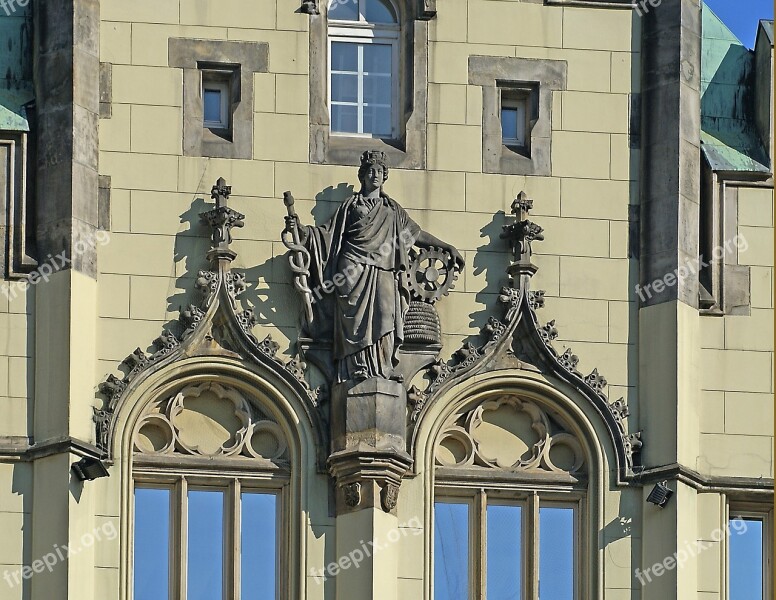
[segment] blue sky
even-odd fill
[[[705,0],[706,3],[747,47],[753,48],[757,29],[757,25],[760,19],[774,19],[774,5],[772,0]]]

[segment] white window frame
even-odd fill
[[[527,107],[527,103],[526,99],[504,99],[501,104],[501,117],[503,121],[503,112],[506,110],[515,110],[519,118],[521,108],[523,112],[523,138],[522,140],[516,137],[504,137],[502,132],[502,144],[509,146],[526,147],[527,145],[528,126]]]
[[[229,81],[216,79],[218,77],[226,77],[232,74],[229,72],[224,72],[208,70],[203,70],[202,75],[201,94],[203,105],[203,124],[205,128],[211,129],[226,130],[230,129],[231,98]],[[209,121],[204,118],[204,99],[206,90],[217,90],[221,93],[220,118],[218,121]]]
[[[134,549],[135,513],[134,490],[139,487],[146,488],[166,489],[170,491],[170,517],[169,580],[170,600],[187,598],[188,570],[188,490],[211,490],[224,492],[224,510],[223,599],[241,598],[241,501],[243,492],[274,494],[276,498],[276,600],[288,598],[289,588],[287,578],[282,575],[288,571],[288,548],[284,526],[289,494],[287,478],[276,478],[271,475],[247,476],[229,476],[203,473],[166,473],[162,472],[152,473],[150,469],[137,469],[132,485],[133,500],[130,504],[130,558],[132,569],[129,580],[129,599],[134,599]]]
[[[503,116],[502,111],[505,109],[515,109],[522,106],[524,120],[523,129],[523,141],[516,138],[503,138],[503,124],[501,129],[502,135],[502,144],[510,148],[526,151],[530,150],[530,141],[531,129],[530,125],[531,117],[531,89],[518,87],[513,88],[507,87],[499,87],[499,122],[501,125]]]
[[[574,571],[573,576],[574,600],[583,600],[583,592],[587,587],[585,549],[586,529],[584,517],[586,513],[585,501],[586,493],[581,489],[568,492],[557,492],[532,490],[522,486],[518,488],[487,488],[483,487],[471,488],[464,486],[443,485],[436,487],[432,506],[438,502],[468,503],[469,507],[469,598],[476,600],[485,600],[487,591],[487,506],[492,505],[503,505],[520,506],[522,510],[521,539],[522,572],[521,600],[537,600],[539,592],[539,571],[540,567],[539,546],[540,542],[539,521],[540,508],[570,508],[574,510]],[[432,547],[435,529],[432,521]]]
[[[358,0],[359,21],[352,21],[329,19],[328,23],[327,64],[327,97],[330,125],[330,134],[335,136],[392,139],[399,138],[399,106],[400,90],[399,65],[399,50],[400,26],[398,22],[392,24],[370,23],[365,20],[365,4],[367,0]],[[337,103],[344,105],[353,105],[358,107],[358,132],[337,132],[332,129],[332,99],[331,95],[332,81],[332,44],[335,42],[361,45],[372,44],[390,45],[391,49],[391,130],[389,135],[380,135],[363,132],[363,107],[363,77],[362,52],[359,52],[358,79],[358,100],[354,103]],[[394,15],[398,18],[399,12],[389,0],[385,0],[392,8]]]

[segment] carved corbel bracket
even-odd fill
[[[328,460],[329,470],[336,482],[336,495],[337,515],[372,508],[380,508],[386,512],[395,514],[402,479],[412,466],[412,458],[405,452],[393,450],[382,451],[371,448],[362,447],[337,452],[331,455]]]

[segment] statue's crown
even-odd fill
[[[386,167],[387,160],[387,156],[384,152],[380,151],[365,151],[361,157],[361,162],[362,166],[370,164],[380,164]]]

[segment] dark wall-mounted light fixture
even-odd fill
[[[656,484],[650,493],[647,498],[647,502],[654,504],[661,508],[665,507],[668,503],[674,492],[667,486],[667,480]]]
[[[90,457],[84,457],[76,463],[73,463],[71,468],[78,480],[82,481],[93,480],[100,478],[109,476],[108,470],[101,460]]]

